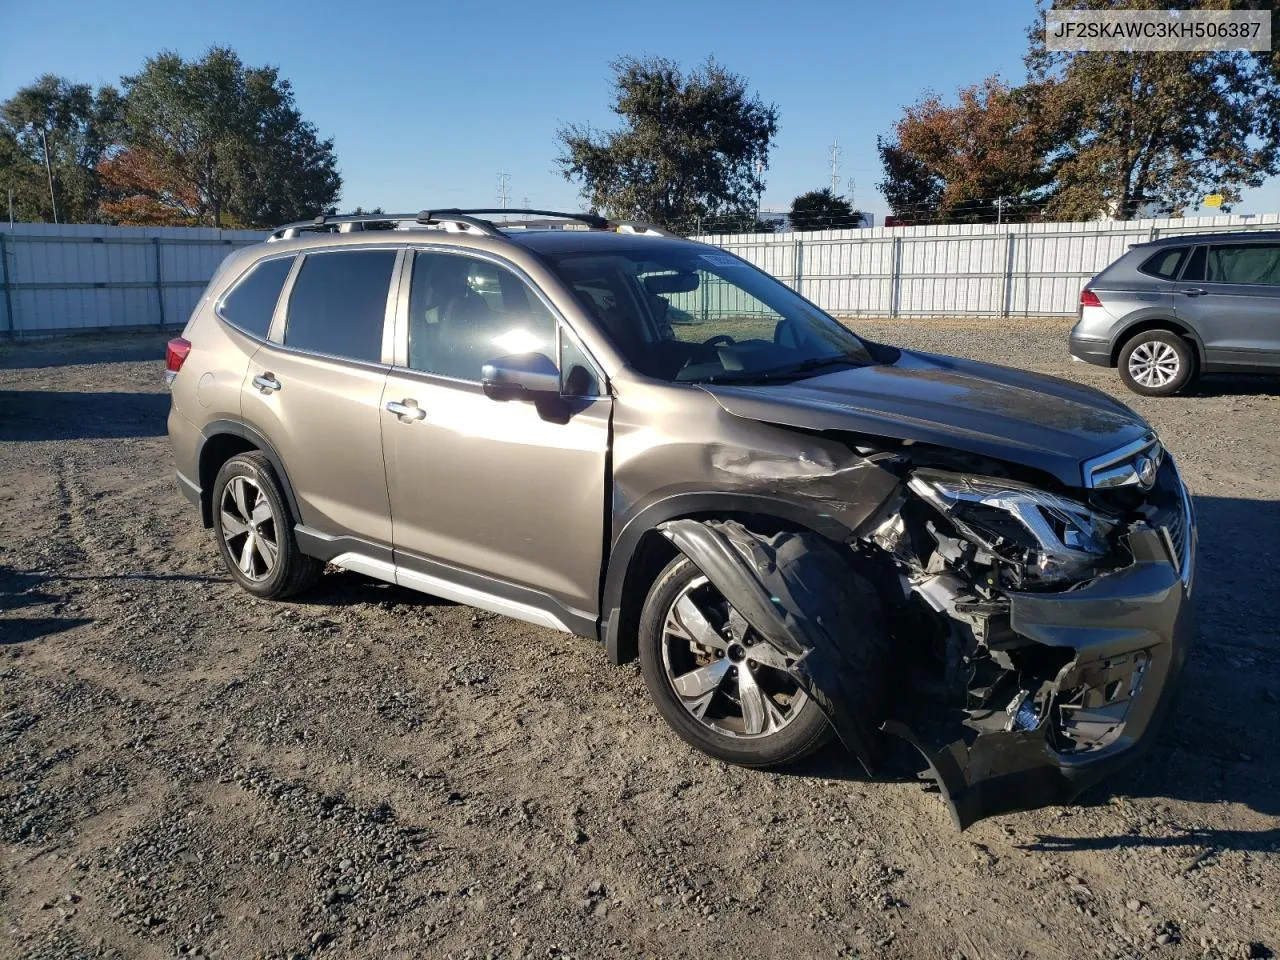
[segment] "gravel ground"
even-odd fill
[[[351,956],[549,957],[870,956],[980,960],[1010,957],[1268,957],[1280,950],[1279,765],[1280,382],[1238,378],[1207,383],[1187,397],[1149,401],[1124,393],[1113,373],[1067,361],[1064,321],[953,321],[854,321],[871,337],[1065,375],[1120,394],[1155,422],[1195,491],[1201,526],[1200,637],[1184,676],[1183,701],[1152,755],[1070,807],[993,818],[958,835],[939,799],[915,782],[868,783],[834,746],[792,773],[760,773],[724,766],[693,753],[664,728],[634,666],[612,668],[596,644],[331,570],[313,593],[291,604],[258,602],[233,587],[220,569],[212,538],[174,487],[163,427],[167,403],[160,377],[163,336],[86,337],[0,348],[0,957]]]

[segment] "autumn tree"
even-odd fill
[[[864,216],[860,211],[855,211],[850,203],[844,197],[834,194],[829,187],[800,194],[792,201],[789,217],[791,228],[796,231],[853,228],[860,227]]]
[[[777,129],[777,109],[749,92],[745,80],[712,60],[687,74],[673,60],[625,57],[611,64],[615,76],[612,109],[623,121],[620,129],[602,133],[582,125],[566,125],[557,132],[563,151],[556,160],[566,180],[579,182],[583,198],[592,208],[610,216],[642,219],[672,229],[694,230],[702,220],[742,217],[752,222],[763,186],[762,176]]]
[[[124,100],[123,144],[126,150],[120,161],[106,164],[105,172],[113,187],[108,209],[155,217],[150,222],[193,222],[218,226],[268,226],[332,210],[342,183],[330,139],[320,139],[317,129],[297,111],[291,86],[274,67],[246,67],[232,49],[214,46],[199,60],[185,61],[176,53],[163,53],[147,60],[139,74],[123,78]]]
[[[96,167],[112,145],[120,106],[119,95],[110,85],[97,90],[47,73],[0,105],[0,190],[13,191],[16,214],[26,220],[41,221],[82,222],[98,220],[98,206],[102,190]]]
[[[1124,220],[1139,214],[1144,205],[1153,202],[1176,209],[1191,205],[1210,192],[1222,193],[1229,203],[1239,199],[1242,187],[1257,186],[1276,169],[1277,143],[1280,137],[1280,59],[1243,52],[1051,52],[1045,48],[1043,8],[1040,17],[1029,30],[1030,48],[1026,61],[1032,82],[1039,85],[1046,107],[1064,118],[1063,138],[1049,156],[1057,173],[1048,210],[1054,216],[1075,219],[1109,215]],[[1053,3],[1053,8],[1078,10],[1159,7],[1150,0],[1071,0]],[[1182,7],[1223,8],[1224,3],[1201,0]]]
[[[1046,115],[1037,87],[1012,88],[993,76],[979,84],[961,89],[954,106],[932,93],[906,109],[889,137],[877,141],[885,176],[879,185],[896,217],[903,220],[936,219],[958,221],[991,219],[995,214],[997,201],[1033,202],[1051,180],[1052,170],[1047,157],[1057,133],[1054,118]]]

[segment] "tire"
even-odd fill
[[[1119,355],[1118,366],[1121,379],[1130,390],[1141,395],[1160,397],[1173,395],[1182,390],[1195,376],[1195,357],[1191,346],[1187,340],[1172,331],[1158,329],[1139,333],[1126,342]]]
[[[228,571],[241,588],[256,596],[267,599],[282,599],[297,594],[315,583],[323,571],[324,563],[302,553],[293,532],[293,519],[274,471],[266,456],[256,451],[237,455],[226,461],[218,472],[213,486],[212,515],[220,553]]]
[[[726,762],[749,767],[773,767],[794,762],[816,751],[830,739],[832,730],[817,703],[805,696],[781,729],[752,736],[719,732],[694,716],[678,695],[664,659],[665,625],[673,605],[688,589],[706,580],[690,560],[682,555],[672,561],[655,580],[643,607],[639,628],[639,651],[642,673],[651,696],[664,719],[681,738],[704,753]],[[703,589],[719,594],[708,584]]]

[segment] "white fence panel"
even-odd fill
[[[84,225],[17,224],[0,226],[0,332],[19,337],[80,330],[179,325],[185,323],[202,290],[222,259],[235,247],[264,240],[265,232],[172,227],[157,228]]]
[[[833,314],[848,315],[919,316],[946,315],[1035,316],[1074,314],[1082,286],[1135,242],[1186,234],[1278,227],[1280,214],[1118,222],[942,225],[699,238],[732,251],[782,280]],[[0,224],[0,333],[15,337],[88,329],[182,325],[218,264],[234,247],[263,241],[265,233],[204,228],[141,228],[92,225]],[[691,314],[735,304],[730,290],[709,288],[677,297],[672,305]]]
[[[1249,217],[1234,215],[1195,218],[1001,225],[934,225],[765,235],[710,236],[698,238],[731,251],[764,268],[830,312],[842,315],[918,316],[963,315],[1020,316],[1072,315],[1076,312],[1080,290],[1088,280],[1124,253],[1132,244],[1175,235],[1278,228],[1280,213]]]

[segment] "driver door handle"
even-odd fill
[[[1195,297],[1204,295],[1208,293],[1208,291],[1201,288],[1187,288],[1180,291],[1182,293],[1187,296]]]
[[[392,401],[385,404],[385,409],[395,415],[401,422],[408,423],[425,419],[426,411],[417,405],[416,399],[407,398],[400,402]]]

